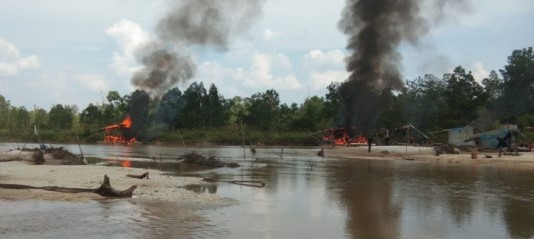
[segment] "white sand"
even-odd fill
[[[60,165],[34,165],[28,162],[22,161],[0,162],[0,184],[18,184],[34,186],[52,186],[78,188],[98,188],[103,180],[104,175],[108,175],[112,187],[118,190],[123,190],[128,188],[133,185],[138,186],[133,195],[133,199],[144,200],[161,200],[188,203],[223,203],[229,203],[230,199],[220,198],[215,194],[198,194],[180,187],[192,184],[202,184],[201,178],[168,176],[163,172],[156,170],[88,165],[78,165],[74,166]],[[0,189],[0,198],[17,199],[37,199],[60,200],[78,200],[101,199],[100,195],[93,193],[83,193],[79,194],[67,193],[62,193],[33,189]],[[149,171],[149,179],[139,179],[127,177],[126,174],[134,174],[139,175]]]

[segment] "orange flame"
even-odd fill
[[[129,160],[122,160],[121,165],[123,167],[130,168],[131,166],[131,161]]]
[[[132,124],[132,121],[129,115],[128,114],[126,118],[125,118],[121,124],[122,126],[123,124],[124,128],[130,128]]]
[[[131,118],[128,114],[125,119],[119,124],[110,125],[104,127],[104,142],[111,143],[119,143],[126,144],[131,145],[129,144],[134,144],[137,142],[135,138],[132,138],[128,139],[122,135],[122,130],[131,128],[133,122],[132,122]]]

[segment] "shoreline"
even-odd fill
[[[0,200],[36,200],[69,201],[112,200],[164,201],[176,202],[182,205],[189,205],[193,204],[202,207],[222,206],[235,204],[237,200],[233,199],[220,197],[215,194],[199,194],[185,188],[188,185],[207,184],[199,177],[186,177],[170,175],[166,172],[150,169],[115,167],[92,165],[36,165],[30,162],[18,160],[19,161],[6,161],[0,162],[0,184],[11,184],[26,185],[36,187],[55,186],[69,188],[80,188],[95,189],[99,187],[105,175],[110,178],[111,186],[118,190],[124,190],[133,185],[137,186],[131,198],[111,198],[103,197],[95,193],[67,193],[35,189],[12,189],[0,188]],[[150,179],[138,179],[125,176],[129,174],[139,175],[148,172]]]
[[[477,157],[473,160],[470,152],[461,152],[458,154],[441,154],[436,156],[432,147],[400,146],[373,146],[370,153],[367,151],[368,147],[351,147],[325,148],[324,153],[326,158],[354,159],[383,160],[398,160],[429,163],[444,165],[501,166],[522,168],[523,169],[534,169],[534,152],[520,152],[518,156],[508,155],[502,155],[499,159],[497,151],[489,151],[477,152]]]
[[[184,188],[189,185],[198,185],[209,184],[196,177],[187,177],[172,175],[168,172],[152,169],[116,167],[93,165],[35,165],[28,159],[29,155],[23,153],[19,160],[20,151],[11,151],[7,152],[0,152],[0,184],[12,184],[27,185],[37,187],[50,186],[94,189],[98,188],[103,180],[104,175],[108,175],[112,187],[118,190],[123,190],[133,185],[138,186],[130,200],[164,201],[177,202],[181,204],[193,204],[201,206],[221,206],[235,204],[238,200],[220,197],[216,194],[200,194]],[[519,156],[503,155],[500,159],[497,152],[478,152],[477,159],[471,159],[471,153],[447,154],[435,155],[432,147],[398,146],[372,146],[371,153],[367,152],[367,147],[324,147],[325,158],[340,159],[381,160],[395,161],[400,160],[408,162],[444,165],[483,166],[508,167],[529,170],[534,170],[534,152],[521,152]],[[49,191],[38,189],[10,189],[0,188],[0,199],[15,200],[27,200],[31,199],[61,201],[113,200],[117,199],[103,197],[95,193],[65,193]],[[148,171],[150,179],[139,179],[127,177],[127,174],[140,175]]]

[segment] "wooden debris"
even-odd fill
[[[323,157],[325,157],[324,153],[324,149],[320,149],[322,150],[318,151],[317,156],[325,158]]]
[[[219,180],[212,178],[203,178],[203,181],[210,182],[225,182],[234,184],[239,185],[252,187],[256,187],[260,188],[265,186],[266,185],[265,182],[257,180]]]
[[[140,179],[144,179],[146,176],[146,179],[149,179],[149,173],[147,172],[145,173],[140,175],[128,174],[127,177]]]
[[[133,192],[137,187],[135,185],[123,191],[121,191],[111,188],[110,181],[107,175],[104,176],[104,181],[101,186],[97,189],[73,188],[53,186],[47,186],[39,187],[27,185],[13,184],[0,184],[0,188],[9,189],[35,189],[51,191],[65,193],[84,193],[88,192],[92,193],[96,193],[104,197],[118,197],[123,198],[128,197],[132,197]]]
[[[132,186],[129,188],[125,190],[121,191],[115,189],[111,187],[109,177],[106,175],[104,175],[104,181],[100,187],[94,191],[96,193],[106,197],[122,197],[120,198],[127,197],[132,197],[133,192],[137,187],[136,185]]]

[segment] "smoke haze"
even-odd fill
[[[399,44],[405,41],[415,45],[430,29],[432,23],[424,18],[422,12],[423,0],[347,0],[345,8],[342,13],[342,18],[338,26],[348,37],[347,49],[352,53],[347,59],[347,69],[350,73],[349,79],[340,86],[344,105],[345,127],[352,127],[360,133],[370,133],[375,127],[375,122],[381,112],[388,108],[390,104],[393,90],[401,90],[404,84],[399,66],[403,57],[398,51]],[[436,15],[436,19],[441,19],[443,9],[451,9],[453,5],[465,2],[464,0],[449,1],[441,0],[430,2],[425,7],[431,6]]]
[[[145,90],[153,97],[157,98],[173,86],[186,81],[194,76],[196,68],[191,52],[191,47],[196,46],[212,47],[219,50],[226,50],[234,38],[244,35],[262,14],[263,0],[183,0],[177,2],[170,12],[159,21],[156,28],[158,39],[141,50],[140,60],[145,67],[135,73],[132,79],[132,84],[139,89]]]

